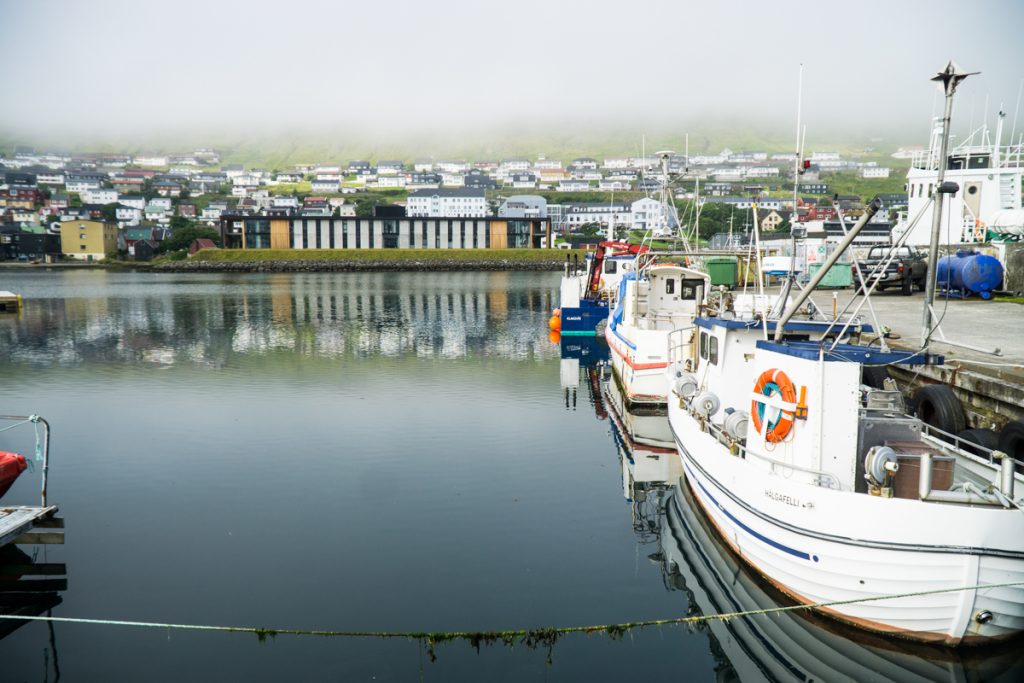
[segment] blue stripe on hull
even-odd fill
[[[688,463],[689,455],[683,459],[683,464],[691,478],[717,508],[735,524],[753,537],[770,546],[804,560],[811,560],[811,554],[787,546],[760,533],[748,526],[737,518],[716,499],[701,482],[693,472]]]

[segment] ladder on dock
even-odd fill
[[[37,431],[37,447],[42,453],[40,506],[10,506],[0,505],[0,549],[9,544],[64,544],[64,519],[56,516],[58,510],[57,506],[48,504],[47,495],[49,460],[50,426],[46,420],[38,416],[16,416],[0,415],[0,421],[13,421],[18,423],[7,428],[12,428],[21,424],[31,424],[37,429],[42,426],[42,435],[41,442]]]

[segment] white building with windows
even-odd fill
[[[472,188],[440,188],[420,190],[409,195],[406,205],[406,216],[411,217],[485,217],[489,214],[484,190]]]
[[[631,206],[632,229],[641,231],[645,233],[649,231],[655,236],[665,236],[671,234],[668,217],[665,206],[659,201],[651,198],[644,198],[634,201]]]
[[[90,188],[82,191],[80,196],[84,204],[105,204],[116,203],[118,200],[118,193],[116,190],[103,188]]]
[[[889,167],[882,167],[876,166],[872,167],[866,166],[861,169],[861,176],[864,178],[889,178],[891,170]]]

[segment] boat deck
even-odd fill
[[[63,543],[63,518],[55,517],[57,506],[10,506],[0,508],[0,548],[10,543]],[[49,530],[41,533],[32,530],[39,527]]]

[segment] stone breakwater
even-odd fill
[[[160,263],[151,269],[157,272],[243,272],[266,273],[299,272],[411,271],[559,271],[564,268],[564,257],[542,261],[524,261],[497,259],[479,260],[450,259],[408,260],[259,260],[233,261],[210,261],[190,260]]]

